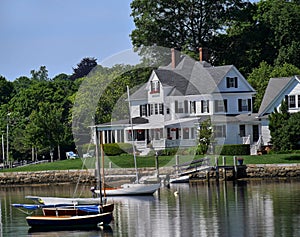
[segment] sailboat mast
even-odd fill
[[[103,140],[103,131],[100,131],[100,150],[101,156],[102,166],[101,164],[102,170],[102,178],[103,194],[104,198],[106,198],[105,183],[105,177],[104,162],[104,155]]]
[[[136,183],[139,183],[138,173],[137,164],[135,148],[134,143],[133,129],[133,125],[131,111],[131,105],[130,96],[129,87],[127,86],[128,101],[129,107],[129,115],[131,127],[131,138],[133,151],[134,161],[135,168],[136,174]]]
[[[95,127],[95,134],[94,132],[95,140],[95,147],[96,145],[95,149],[96,163],[96,171],[97,181],[99,188],[100,192],[99,193],[100,200],[100,204],[102,204],[102,189],[101,180],[100,165],[99,148],[99,140],[98,136],[97,127]]]

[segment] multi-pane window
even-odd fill
[[[159,104],[159,114],[164,114],[164,106],[161,102],[161,104]]]
[[[158,104],[153,105],[155,106],[155,114],[158,114]]]
[[[189,139],[189,128],[184,128],[183,131],[183,139]]]
[[[190,113],[191,113],[195,114],[196,112],[196,101],[190,101]]]
[[[150,92],[151,94],[155,93],[159,93],[160,91],[160,85],[159,81],[151,81],[150,84]]]
[[[295,95],[292,95],[288,96],[288,104],[289,108],[295,108],[296,106],[296,104]]]
[[[238,86],[238,82],[237,77],[227,77],[226,80],[227,88],[232,88],[230,87],[237,88]]]
[[[218,138],[226,137],[226,125],[217,125],[215,126],[214,127],[214,135],[217,139]]]
[[[251,111],[251,99],[238,99],[238,110],[239,112],[246,111]]]
[[[227,112],[227,101],[226,99],[224,100],[215,100],[215,112]]]
[[[183,102],[177,101],[175,101],[175,113],[183,113],[184,110],[183,106]]]
[[[209,100],[201,100],[201,113],[209,113]]]
[[[140,105],[140,115],[141,117],[146,116],[147,116],[147,105],[146,104],[144,105]]]
[[[245,125],[239,125],[240,134],[239,132],[240,136],[241,137],[245,137],[246,135]]]
[[[152,104],[150,104],[150,115],[154,114],[154,105]]]

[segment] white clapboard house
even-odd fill
[[[172,50],[172,60],[170,65],[153,70],[149,80],[136,91],[130,95],[132,126],[128,119],[94,126],[98,131],[102,131],[104,143],[131,142],[132,136],[137,148],[143,152],[147,152],[151,146],[156,150],[173,147],[191,147],[197,144],[197,134],[200,122],[209,118],[212,122],[216,144],[249,144],[255,149],[260,141],[261,137],[260,122],[256,114],[252,113],[253,98],[256,92],[234,65],[218,66],[214,66],[202,60],[201,49],[198,62],[186,56],[177,56],[175,50]]]
[[[271,138],[269,128],[269,123],[268,116],[273,112],[275,108],[279,111],[281,104],[283,100],[288,100],[288,111],[291,113],[300,112],[300,76],[290,76],[292,77],[271,78],[266,89],[258,114],[258,117],[261,122],[261,126],[262,144],[266,146],[270,144]]]

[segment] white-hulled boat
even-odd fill
[[[129,184],[124,184],[119,187],[106,188],[104,189],[106,190],[101,192],[105,195],[108,196],[114,196],[131,195],[135,195],[139,196],[146,195],[153,195],[160,187],[160,183],[127,183]],[[98,194],[100,193],[100,190],[94,190],[95,193]]]

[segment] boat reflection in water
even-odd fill
[[[248,236],[300,236],[300,228],[298,220],[300,219],[300,182],[296,180],[262,181],[248,181],[243,183],[223,182],[218,183],[211,182],[184,184],[171,184],[169,188],[162,188],[152,196],[134,196],[108,197],[108,202],[114,203],[114,218],[110,225],[113,233],[100,230],[45,232],[44,236],[50,232],[54,236],[110,236],[124,237],[131,236],[227,236],[233,237]],[[2,236],[9,237],[22,236],[29,230],[23,214],[10,207],[12,203],[24,202],[27,192],[38,196],[42,194],[49,196],[56,195],[69,196],[73,189],[67,192],[67,186],[58,186],[53,188],[56,193],[52,190],[47,193],[47,187],[38,187],[0,188],[0,192],[2,212]],[[87,187],[86,193],[90,192]]]

